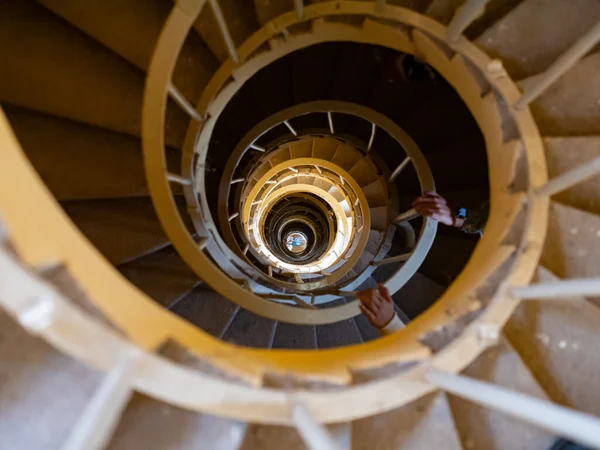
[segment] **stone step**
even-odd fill
[[[219,0],[218,3],[228,27],[229,32],[234,43],[237,48],[259,28],[252,3],[246,0]],[[194,25],[194,28],[202,37],[206,44],[222,63],[230,57],[220,29],[217,23],[211,8],[208,3],[206,3]]]
[[[599,272],[598,256],[594,251],[600,244],[600,216],[561,204],[557,202],[551,202],[548,229],[540,263],[559,277],[564,278],[597,277]]]
[[[548,137],[544,139],[544,143],[549,179],[554,178],[569,170],[585,165],[591,160],[600,156],[600,136],[580,136],[578,137]],[[553,199],[563,204],[591,213],[600,215],[600,200],[598,196],[600,192],[600,176],[595,176],[555,195]]]
[[[0,98],[5,102],[53,115],[140,137],[142,99],[145,80],[144,73],[98,42],[75,28],[35,2],[3,2],[0,7],[0,52],[4,57],[3,69],[0,73]],[[189,122],[188,116],[171,101],[166,116],[165,134],[166,144],[176,148],[181,147]]]
[[[92,243],[112,264],[117,265],[145,256],[169,245],[169,240],[162,229],[155,212],[151,199],[147,197],[107,200],[81,201],[62,203],[63,207],[71,219]],[[184,202],[181,198],[181,207],[182,217],[188,217]]]
[[[222,339],[226,341],[234,344],[252,347],[271,348],[273,343],[277,322],[254,314],[246,310],[240,308],[236,315],[223,335]]]
[[[54,196],[59,200],[73,200],[144,196],[148,195],[142,154],[141,141],[137,138],[108,130],[10,105],[3,104],[4,109],[22,148],[33,165]],[[166,152],[168,169],[177,172],[181,168],[179,151],[167,148]],[[177,185],[173,185],[174,193],[180,193],[182,189]]]
[[[554,401],[581,411],[600,416],[600,392],[589,387],[598,385],[598,367],[600,367],[600,355],[597,350],[600,343],[600,337],[597,331],[600,323],[600,309],[582,297],[566,297],[557,299],[526,300],[521,303],[505,327],[505,334],[523,359],[542,387]],[[538,266],[535,282],[550,282],[559,281],[558,277],[542,266]]]
[[[342,321],[325,325],[316,325],[317,347],[318,349],[339,347],[348,345],[357,344],[363,342],[359,331],[356,324],[353,319],[347,319]],[[345,304],[346,302],[342,298],[331,302],[327,303],[327,307],[333,307]]]
[[[198,278],[180,257],[173,247],[170,246],[154,253],[131,262],[118,266],[119,271],[133,284],[165,308],[169,308],[202,282]]]
[[[600,83],[597,76],[600,70],[600,52],[589,55],[580,61],[531,104],[530,107],[541,133],[547,136],[600,135],[600,107],[598,103],[600,96]],[[522,91],[531,83],[535,81],[535,75],[518,83]],[[597,15],[595,20],[599,20]]]
[[[238,450],[279,450],[283,449],[290,450],[305,450],[309,449],[294,427],[252,424],[254,425],[249,425],[242,444]],[[336,424],[326,426],[332,436],[340,449],[349,449],[351,427],[347,424]]]
[[[221,338],[237,313],[239,306],[223,297],[219,294],[215,292],[206,285],[202,284],[191,291],[173,305],[169,310],[196,326],[216,337]]]
[[[594,0],[544,0],[542,4],[539,0],[525,0],[478,38],[476,44],[493,57],[501,59],[508,73],[515,79],[521,79],[544,71],[569,47],[594,25],[600,17],[600,4]]]
[[[91,369],[56,350],[41,339],[34,336],[22,328],[10,316],[0,309],[0,328],[2,332],[0,340],[0,379],[0,396],[2,400],[2,420],[0,420],[0,433],[3,442],[11,448],[28,449],[48,449],[61,448],[76,425],[86,406],[101,383],[104,376],[102,372]]]
[[[556,438],[547,432],[514,418],[455,396],[449,395],[449,400],[455,423],[464,448],[469,449],[523,450],[535,448],[543,449],[550,448]],[[523,361],[505,338],[501,338],[499,344],[487,350],[462,372],[465,375],[540,399],[547,399],[546,395]]]
[[[285,349],[312,349],[316,348],[316,330],[314,326],[290,324],[282,322],[278,322],[272,348]]]
[[[463,450],[456,430],[446,396],[442,393],[434,393],[425,396],[402,407],[385,413],[353,422],[352,427],[352,450],[388,450],[395,449],[428,450],[432,449]]]
[[[155,44],[173,6],[170,2],[163,0],[124,0],[117,3],[95,1],[83,4],[66,0],[42,0],[42,4],[83,32],[113,51],[142,70],[146,71],[155,48]],[[192,103],[197,102],[204,88],[218,67],[218,61],[199,36],[195,33],[189,33],[183,46],[173,76],[173,83]]]
[[[200,442],[208,448],[213,448],[223,450],[237,450],[244,436],[246,425],[237,421],[191,411],[174,406],[141,394],[136,393],[131,398],[116,429],[108,448],[112,450],[128,450],[134,448],[143,448],[149,450],[169,449],[176,450],[183,450],[197,447]]]

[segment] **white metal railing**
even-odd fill
[[[509,390],[500,386],[463,376],[430,369],[425,375],[425,380],[455,395],[514,417],[562,436],[571,438],[581,444],[587,445],[600,449],[600,419],[594,416],[576,411],[544,400]]]
[[[556,281],[510,288],[510,292],[514,297],[522,299],[559,298],[574,296],[600,296],[600,278],[582,278],[580,279],[575,279]]]
[[[531,84],[527,86],[521,97],[517,101],[514,105],[515,110],[521,110],[526,106],[533,101],[554,83],[575,64],[600,41],[600,22],[599,22],[591,29],[578,41],[574,44],[564,53],[544,72],[533,80]]]
[[[484,13],[486,4],[491,0],[469,0],[457,10],[447,29],[446,38],[448,42],[453,43],[457,41],[465,29],[476,19]]]
[[[535,194],[541,196],[551,196],[565,190],[590,178],[591,177],[600,173],[600,156],[599,156],[578,167],[567,171],[563,173],[537,189],[536,189]]]

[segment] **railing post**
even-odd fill
[[[514,109],[521,110],[533,101],[555,82],[600,41],[600,22],[599,22],[564,53],[544,72],[533,80],[530,86],[526,88],[521,96],[514,105]]]
[[[208,0],[216,20],[221,32],[230,56],[232,60],[235,64],[239,64],[239,56],[238,58],[236,47],[231,36],[224,17],[217,0]]]
[[[302,439],[310,450],[340,450],[334,439],[324,426],[317,421],[303,404],[297,400],[292,400],[291,407],[291,413],[292,419]]]
[[[424,377],[426,381],[450,393],[464,398],[473,402],[496,410],[547,430],[555,434],[570,438],[581,444],[587,445],[600,449],[600,420],[596,417],[554,404],[548,401],[536,398],[485,382],[462,376],[435,370],[428,370]]]
[[[455,43],[459,38],[467,27],[476,19],[484,13],[486,4],[491,0],[468,0],[465,4],[458,8],[453,18],[447,28],[446,39],[449,43]]]
[[[596,296],[600,295],[600,278],[582,278],[527,285],[529,286],[512,287],[508,292],[514,297],[524,299],[553,298],[580,296]]]
[[[535,194],[539,196],[551,196],[557,193],[565,190],[599,173],[600,173],[600,156],[599,156],[584,164],[583,165],[567,171],[551,180],[544,185],[535,190]]]

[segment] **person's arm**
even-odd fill
[[[468,234],[481,234],[482,231],[487,221],[489,205],[486,201],[479,209],[467,211],[466,217],[457,217],[455,213],[442,196],[435,192],[431,191],[425,193],[413,202],[413,206],[417,212],[424,217],[429,217],[443,224],[455,227]]]
[[[387,289],[383,284],[379,284],[377,289],[371,289],[359,292],[357,296],[361,303],[359,306],[362,312],[373,326],[379,329],[382,334],[390,334],[404,327],[404,325],[395,313],[393,306],[393,301]]]

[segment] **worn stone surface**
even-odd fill
[[[0,51],[5,61],[0,67],[0,100],[16,105],[139,137],[140,135],[142,99],[145,80],[142,72],[92,38],[84,34],[36,2],[22,2],[10,1],[0,3]],[[168,108],[166,119],[166,144],[177,148],[181,146],[189,121],[187,115],[176,106]]]
[[[356,324],[352,318],[326,325],[316,325],[317,343],[317,348],[330,348],[361,343],[362,339]],[[341,305],[346,302],[342,299],[327,303],[328,308]]]
[[[0,436],[2,436],[0,447],[37,450],[61,448],[80,417],[82,412],[101,382],[103,374],[89,368],[54,349],[41,339],[34,337],[23,329],[9,316],[0,309],[0,399]]]
[[[234,44],[238,47],[255,31],[259,28],[252,2],[247,0],[220,0],[219,5],[222,11]],[[220,61],[225,61],[229,56],[228,51],[217,23],[212,10],[207,3],[194,25],[195,30],[200,34],[213,53],[218,57]]]
[[[239,308],[239,306],[221,296],[205,285],[200,285],[187,294],[171,307],[171,311],[191,323],[216,337],[221,337],[232,320]]]
[[[71,219],[110,262],[116,265],[130,261],[153,252],[169,244],[169,240],[162,230],[150,197],[108,200],[82,201],[63,203],[63,207]]]
[[[160,0],[126,0],[116,3],[97,0],[82,3],[65,0],[43,0],[41,3],[85,33],[112,50],[142,70],[147,70],[158,37],[172,7],[168,1]],[[195,102],[199,100],[202,90],[218,67],[218,61],[196,33],[191,33],[186,40],[179,56],[173,76],[173,82],[190,101]]]
[[[445,394],[433,393],[395,410],[353,422],[352,427],[352,450],[401,450],[405,449],[418,450],[428,450],[433,449],[456,450],[462,450]]]
[[[600,345],[600,336],[598,329],[600,322],[600,309],[582,297],[570,297],[553,300],[526,300],[521,303],[505,327],[505,334],[526,363],[531,371],[552,400],[573,408],[595,415],[600,417],[600,391],[589,387],[598,385],[599,381],[600,354],[597,350]],[[540,265],[536,278],[536,282],[552,282],[560,279]]]
[[[311,349],[316,348],[316,331],[314,326],[290,324],[280,322],[277,326],[273,343],[273,348],[290,349]]]
[[[237,450],[244,436],[245,424],[232,420],[186,410],[160,401],[141,394],[135,394],[130,400],[116,429],[108,448],[112,450],[128,450],[136,448],[141,448],[149,450],[183,450],[201,447],[223,450]]]
[[[539,73],[545,70],[571,45],[575,42],[600,19],[600,4],[595,0],[525,0],[478,38],[476,43],[493,57],[502,59],[504,66],[512,77],[518,79]]]
[[[118,266],[119,271],[131,282],[161,305],[168,308],[199,284],[200,280],[184,262],[173,247],[169,246],[152,254],[128,263]]]
[[[131,136],[57,117],[9,105],[3,104],[4,109],[22,148],[44,182],[58,200],[88,199],[145,196],[148,192],[143,164],[141,144],[140,140]],[[170,170],[180,170],[179,151],[166,148],[167,164]],[[174,192],[180,193],[178,186],[174,186]]]
[[[549,180],[569,170],[585,165],[595,158],[600,157],[600,136],[580,136],[578,137],[550,137],[544,139],[544,143]],[[600,214],[600,201],[597,196],[600,191],[600,176],[596,175],[583,182],[577,184],[570,188],[555,195],[553,199],[563,204],[596,214]]]
[[[298,433],[295,428],[282,426],[272,426],[253,424],[249,426],[242,444],[239,450],[279,450],[283,449],[290,450],[308,450],[308,446],[304,442]],[[350,428],[349,424],[334,424],[327,427],[330,432],[341,449],[345,449],[349,448],[350,440]]]
[[[273,338],[276,330],[277,322],[254,314],[244,309],[240,309],[227,329],[223,334],[222,339],[235,344],[252,347],[256,347],[271,348],[273,342]]]
[[[548,230],[540,262],[553,273],[562,278],[597,277],[600,270],[600,265],[596,251],[600,246],[600,216],[593,214],[555,202],[551,202]]]
[[[531,110],[542,134],[549,136],[587,135],[600,135],[600,79],[597,75],[600,70],[600,52],[591,54],[580,61],[566,73],[544,93],[530,105]],[[519,84],[522,90],[526,89],[529,84],[535,82],[535,76],[524,80]]]
[[[455,423],[464,448],[468,449],[521,450],[550,448],[556,438],[545,431],[524,422],[501,413],[449,394],[449,400]],[[517,353],[512,348],[506,339],[501,338],[500,343],[496,346],[487,350],[463,371],[464,375],[501,386],[536,398],[547,399],[546,395]]]

